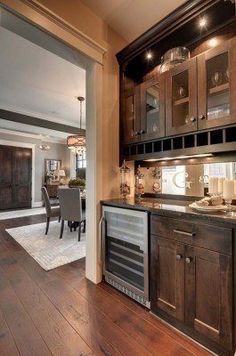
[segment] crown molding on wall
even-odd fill
[[[90,58],[103,65],[104,55],[107,51],[107,49],[97,42],[92,39],[62,18],[44,6],[36,0],[0,0],[0,5],[10,11],[19,16],[19,15],[45,31],[45,28],[50,28],[50,33],[54,35],[57,39],[66,38],[67,45],[68,44],[85,54]],[[49,23],[45,26],[45,20]]]

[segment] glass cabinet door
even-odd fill
[[[192,59],[177,66],[173,69],[167,72],[166,89],[166,123],[167,135],[173,135],[193,131],[197,129],[197,88],[196,59]]]
[[[231,40],[205,53],[198,58],[198,107],[199,129],[219,126],[236,122],[235,111],[236,107],[235,100],[235,78],[236,52],[235,48],[236,42]]]
[[[137,141],[140,139],[139,133],[138,116],[137,104],[139,99],[138,98],[138,89],[136,88],[129,91],[124,95],[123,112],[123,134],[125,143],[129,143]]]
[[[142,109],[141,118],[141,129],[140,131],[142,140],[153,138],[157,138],[165,136],[165,120],[164,97],[164,77],[163,75],[148,81],[142,84],[141,93],[141,111]]]

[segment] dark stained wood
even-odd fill
[[[135,86],[135,87],[131,89],[126,91],[123,98],[122,112],[123,124],[123,138],[125,143],[130,143],[139,141],[140,139],[139,133],[140,129],[140,113],[139,109],[140,105],[140,86]]]
[[[224,42],[220,45],[213,49],[205,52],[201,55],[197,57],[198,65],[198,118],[199,116],[198,125],[198,129],[203,129],[232,124],[236,122],[235,115],[236,117],[236,104],[235,100],[236,88],[236,68],[235,70],[236,62],[236,40],[232,39]],[[230,107],[230,115],[217,119],[207,120],[207,114],[206,110],[207,106],[207,61],[213,59],[218,56],[225,53],[228,57],[229,73],[230,83],[229,81]]]
[[[98,355],[114,356],[147,355],[208,355],[209,353],[177,332],[173,330],[149,314],[147,310],[129,299],[125,303],[122,295],[114,290],[109,286],[103,284],[96,286],[85,279],[84,272],[85,268],[83,259],[50,271],[46,273],[11,237],[4,229],[46,221],[43,215],[0,221],[0,335],[4,334],[5,341],[9,339],[5,354],[11,356],[15,354],[6,352],[14,349],[14,344],[20,354],[25,355],[37,355],[40,348],[40,355],[49,354],[64,356],[73,354],[85,356]],[[21,317],[18,324],[18,318],[12,318],[15,313]],[[2,345],[0,340],[0,351]],[[4,319],[2,323],[1,315]],[[6,334],[8,329],[10,334]]]
[[[196,87],[197,79],[197,67],[196,58],[193,58],[179,65],[166,73],[166,132],[167,136],[170,136],[183,133],[196,131],[197,127],[197,85]],[[176,110],[177,106],[174,106],[174,101],[172,89],[173,87],[173,77],[179,75],[185,71],[187,72],[188,80],[188,88],[184,88],[188,91],[189,100],[188,105],[188,122],[187,124],[175,126],[173,123],[173,110]],[[190,118],[196,121],[191,122]]]
[[[20,354],[16,347],[13,336],[12,335],[3,316],[3,314],[4,313],[0,312],[0,354],[3,356],[20,355]]]
[[[203,247],[208,249],[230,255],[232,254],[232,236],[233,232],[232,229],[208,224],[196,223],[192,220],[188,221],[180,219],[174,219],[165,217],[161,217],[156,215],[152,215],[151,220],[151,233],[154,234],[176,240],[182,243],[189,244],[199,247]]]
[[[214,35],[218,30],[223,30],[225,26],[228,26],[235,21],[235,6],[230,2],[224,2],[220,0],[212,1],[203,1],[188,1],[166,17],[160,22],[129,45],[117,55],[118,60],[123,69],[129,77],[138,80],[144,75],[149,72],[160,63],[161,56],[169,49],[178,46],[194,47],[195,44],[199,45],[199,42],[203,42],[210,35]],[[202,15],[209,19],[208,27],[203,30],[199,29],[198,22]],[[145,55],[148,50],[152,50],[154,57],[152,61],[147,61]]]
[[[12,150],[8,148],[10,147],[8,146],[0,146],[0,209],[8,209],[12,207],[12,187],[11,189],[12,183],[12,173],[13,175],[12,169],[13,171],[12,162]]]
[[[32,150],[28,148],[15,147],[7,146],[0,146],[0,209],[21,208],[27,208],[31,207],[32,167]]]
[[[231,309],[232,295],[232,287],[231,258],[222,254],[199,248],[194,248],[187,246],[185,254],[186,258],[190,258],[190,263],[186,263],[185,274],[186,278],[185,283],[186,288],[185,293],[186,299],[185,303],[186,311],[185,323],[191,326],[198,332],[219,343],[226,348],[232,349],[232,313]]]
[[[151,262],[152,267],[151,270],[151,288],[153,288],[152,297],[152,304],[154,304],[160,309],[174,317],[184,322],[184,245],[170,240],[151,235],[151,240],[152,252],[153,256]]]
[[[156,235],[151,235],[151,309],[159,316],[173,325],[201,342],[221,355],[233,355],[233,324],[232,303],[233,297],[232,262],[233,230],[222,226],[198,223],[181,219],[175,219],[154,215],[151,219],[151,233]],[[178,309],[183,311],[181,319],[176,312],[176,295],[182,296],[178,300],[181,304]],[[173,259],[177,255],[177,262]],[[183,265],[177,265],[182,261]]]
[[[164,137],[165,135],[165,75],[157,75],[150,80],[144,82],[141,84],[140,95],[140,101],[141,109],[140,107],[141,114],[140,112],[141,120],[141,129],[143,133],[141,135],[141,141],[145,141],[150,139]],[[147,121],[146,100],[147,90],[153,86],[158,87],[159,97],[159,109],[157,118],[155,122],[157,127],[155,131],[148,132],[147,128],[148,124]]]
[[[13,200],[14,208],[31,208],[31,198],[32,176],[32,150],[27,148],[14,147],[13,150],[13,180],[12,178],[13,185],[12,189],[13,196]]]

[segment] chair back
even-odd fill
[[[82,209],[81,198],[80,189],[74,188],[59,188],[58,191],[59,200],[61,212],[61,219],[64,220],[71,221],[75,221],[79,222],[82,221]]]
[[[41,192],[42,190],[42,195],[44,204],[45,206],[46,212],[46,216],[49,217],[50,217],[51,213],[51,205],[48,193],[46,188],[44,187],[42,187]]]

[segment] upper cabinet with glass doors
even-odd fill
[[[189,132],[197,130],[197,71],[196,58],[193,58],[177,66],[166,73],[166,130],[167,136]]]
[[[236,40],[230,40],[211,50],[204,53],[197,58],[198,62],[198,128],[202,129],[226,125],[236,122]]]
[[[154,78],[141,84],[141,88],[140,92],[141,98],[141,120],[140,125],[141,129],[140,132],[142,140],[164,137],[165,133],[165,83],[163,74],[155,77]]]

